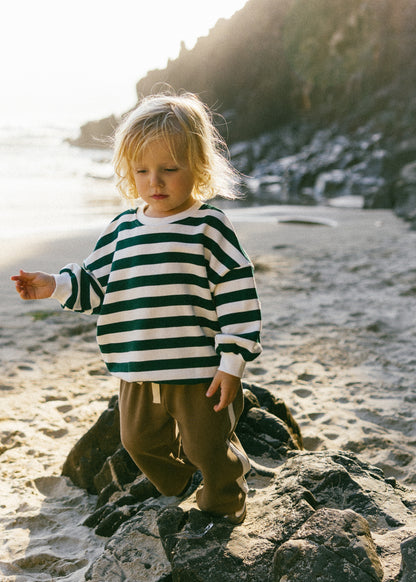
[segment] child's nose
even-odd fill
[[[150,185],[153,186],[157,186],[161,184],[162,183],[162,179],[160,173],[158,172],[151,172],[150,175]]]

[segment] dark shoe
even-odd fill
[[[177,495],[177,496],[181,498],[190,496],[198,487],[202,481],[202,475],[199,470],[191,476],[182,492]]]

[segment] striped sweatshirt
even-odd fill
[[[198,202],[184,212],[162,218],[150,218],[140,210],[127,210],[115,218],[101,235],[94,250],[81,266],[74,264],[67,265],[55,276],[56,288],[53,295],[66,309],[98,314],[97,339],[104,360],[111,374],[130,382],[189,383],[210,382],[218,369],[241,378],[246,363],[257,357],[261,351],[260,342],[261,315],[251,262],[240,245],[231,223],[223,212],[209,205]]]

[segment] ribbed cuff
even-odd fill
[[[68,299],[72,293],[72,287],[71,278],[68,272],[57,274],[53,274],[55,281],[56,286],[54,292],[50,297],[53,298],[63,305]]]
[[[221,359],[220,364],[218,370],[222,371],[237,377],[242,378],[245,369],[246,363],[241,354],[229,353],[221,353]]]

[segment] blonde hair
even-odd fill
[[[135,109],[124,118],[115,133],[113,163],[117,180],[116,184],[122,196],[130,200],[139,198],[135,185],[132,163],[140,158],[142,152],[152,141],[163,138],[175,159],[179,151],[184,152],[191,172],[194,178],[193,198],[203,201],[211,199],[218,195],[226,198],[233,199],[238,197],[237,186],[239,181],[237,172],[233,168],[227,158],[228,151],[224,141],[214,126],[211,113],[196,95],[188,92],[179,95],[165,94],[157,94],[144,98]]]

